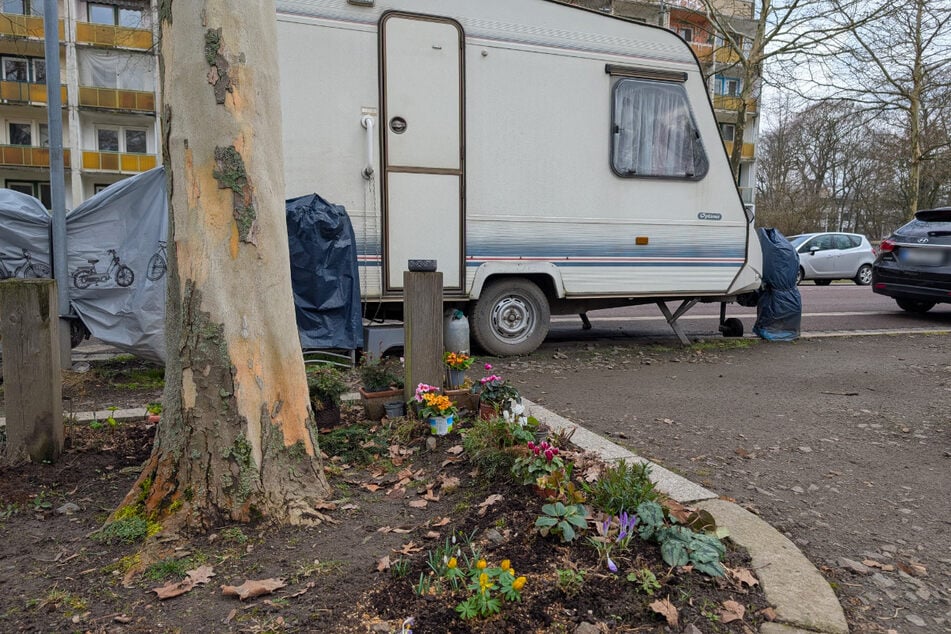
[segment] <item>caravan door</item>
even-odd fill
[[[409,259],[435,259],[447,290],[461,290],[463,282],[464,175],[463,136],[463,33],[460,25],[451,19],[400,13],[386,13],[380,27],[383,146],[385,279],[387,291],[402,291],[404,273]]]

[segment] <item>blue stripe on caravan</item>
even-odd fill
[[[692,261],[631,261],[627,262],[603,261],[540,260],[536,259],[528,260],[520,260],[514,258],[510,260],[490,260],[494,262],[535,262],[542,261],[553,264],[557,267],[685,267],[738,267],[742,265],[742,261],[698,262]],[[466,267],[480,267],[487,260],[471,259],[466,262]]]

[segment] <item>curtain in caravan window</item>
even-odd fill
[[[665,82],[634,79],[622,79],[615,85],[613,163],[615,171],[621,176],[656,176],[698,179],[706,174],[708,163],[687,100],[686,93],[681,85]]]

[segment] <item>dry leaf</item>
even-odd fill
[[[381,488],[380,486],[375,484],[369,483],[363,483],[361,486],[371,492],[375,492]]]
[[[159,600],[163,600],[176,597],[185,594],[194,588],[194,583],[191,579],[187,578],[179,582],[169,582],[164,586],[157,588],[151,590],[156,593]]]
[[[440,533],[436,531],[429,531],[423,536],[427,539],[437,539],[440,537]]]
[[[413,475],[412,469],[407,468],[400,471],[396,473],[396,478],[400,480],[407,479],[411,479]]]
[[[669,627],[678,627],[678,609],[667,599],[653,601],[649,606],[653,611],[665,617]]]
[[[758,580],[748,569],[742,568],[733,569],[728,567],[725,567],[729,577],[741,585],[745,584],[750,587],[760,584]]]
[[[357,510],[360,508],[359,505],[355,504],[347,504],[343,506],[339,509],[345,511],[350,510]]]
[[[309,582],[303,589],[298,592],[288,596],[288,598],[295,598],[300,596],[304,594],[316,586],[316,582]]]
[[[448,516],[443,518],[436,518],[432,521],[431,526],[435,527],[439,527],[444,526],[450,523],[451,520]]]
[[[925,566],[919,563],[913,562],[905,563],[897,562],[897,566],[900,570],[913,577],[922,577],[927,576],[927,570]]]
[[[450,458],[445,460],[441,463],[441,467],[444,468],[449,465],[457,463],[462,461],[458,458]]]
[[[131,623],[134,618],[121,614],[113,617],[114,622],[125,624]]]
[[[458,488],[461,483],[459,478],[454,476],[441,476],[440,478],[441,488],[443,492],[448,493]]]
[[[285,587],[284,579],[270,578],[262,580],[250,580],[246,581],[240,586],[221,586],[222,592],[224,596],[234,596],[243,601],[249,598],[253,598],[272,593],[276,590]]]
[[[411,533],[413,529],[401,528],[394,528],[391,532],[398,534],[406,534]]]
[[[745,614],[745,608],[738,602],[731,600],[724,601],[724,602],[719,614],[721,622],[725,623],[729,623],[736,620],[742,620]]]
[[[410,555],[422,550],[422,546],[416,546],[415,542],[411,541],[402,546],[398,551],[394,549],[394,553],[395,552],[406,555]]]
[[[212,566],[204,565],[198,568],[186,572],[187,577],[196,585],[210,582],[211,577],[215,576]]]
[[[378,528],[376,532],[380,532],[385,534],[393,531],[392,527],[388,526],[383,526],[379,528]]]
[[[460,445],[456,445],[451,447],[446,450],[446,453],[453,455],[458,455],[462,453],[464,448]]]
[[[385,555],[378,560],[377,563],[376,569],[379,573],[389,569],[391,564],[389,555]]]
[[[409,502],[409,506],[415,508],[427,508],[428,504],[427,500],[423,499],[415,500]]]
[[[759,615],[763,616],[764,619],[770,622],[775,621],[778,617],[778,616],[774,608],[770,607],[766,607],[758,612]]]
[[[439,500],[439,496],[435,495],[431,489],[427,489],[425,494],[422,496],[426,500],[435,502]]]

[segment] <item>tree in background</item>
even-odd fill
[[[313,425],[301,349],[296,332],[285,219],[275,8],[272,0],[165,0],[161,3],[164,155],[169,181],[170,238],[166,333],[168,347],[164,409],[153,452],[138,481],[111,520],[137,513],[168,526],[207,527],[221,521],[247,521],[258,517],[291,524],[318,522],[317,502],[328,494]]]

